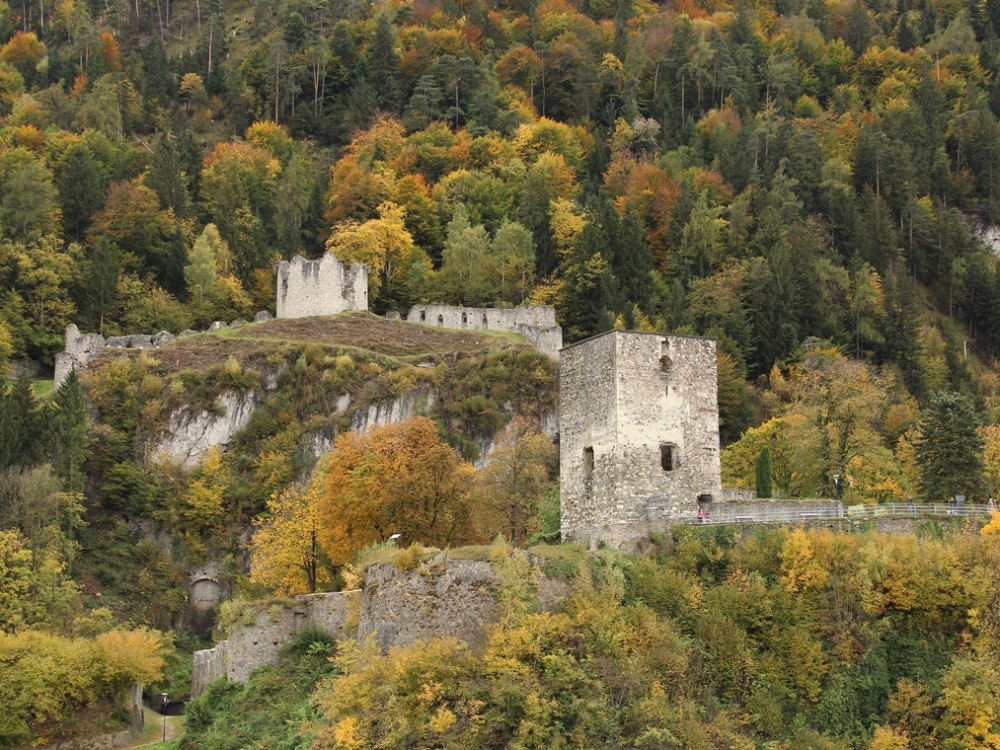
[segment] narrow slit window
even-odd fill
[[[594,468],[594,451],[593,447],[586,447],[583,451],[583,458],[584,474],[586,478],[592,476]]]
[[[420,319],[421,323],[426,321],[426,312],[424,311],[420,311]]]
[[[468,321],[467,315],[464,311],[462,314],[461,323],[462,321],[462,326],[465,327],[466,326]]]
[[[442,326],[443,328],[444,318],[443,320],[443,315],[438,315],[437,320],[437,322],[438,326]]]
[[[676,463],[676,446],[669,444],[661,444],[660,449],[660,458],[661,468],[665,471],[670,471],[674,470]]]

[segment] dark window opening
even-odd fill
[[[660,447],[660,456],[661,468],[665,471],[671,471],[675,468],[676,462],[676,446],[669,444],[662,444]]]
[[[420,321],[425,323],[426,319],[426,312],[421,310],[420,315]]]
[[[465,327],[466,326],[468,321],[467,314],[463,312],[462,314],[461,323],[462,321],[462,326]]]
[[[488,322],[487,315],[483,313],[482,318],[482,324],[484,327],[488,327]]]
[[[670,357],[666,355],[662,355],[660,359],[660,366],[661,370],[664,374],[668,374],[672,367],[672,361]]]
[[[443,315],[438,315],[437,322],[439,326],[443,326]]]
[[[594,468],[594,451],[592,447],[586,447],[583,451],[583,461],[585,478],[592,476]]]

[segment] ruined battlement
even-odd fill
[[[64,342],[64,351],[55,354],[54,385],[57,390],[71,370],[85,370],[94,359],[105,349],[158,349],[176,337],[167,331],[161,331],[155,334],[135,334],[120,336],[105,337],[98,333],[81,333],[75,324],[70,324],[66,327]],[[211,332],[245,324],[245,321],[238,320],[231,323],[219,321],[213,322],[207,330]],[[272,318],[267,311],[257,312],[254,322],[261,322]],[[184,330],[177,337],[192,335],[198,332],[191,330]]]
[[[594,545],[601,541],[626,549],[685,512],[690,514],[700,500],[721,495],[721,474],[718,426],[716,341],[709,338],[619,331],[611,331],[563,348],[560,363],[560,472],[562,541],[581,541]]]
[[[276,318],[298,318],[334,314],[350,310],[368,310],[368,267],[360,263],[354,263],[347,269],[333,253],[328,252],[318,259],[312,261],[296,255],[289,261],[281,261],[277,268],[276,291]]]
[[[511,332],[522,336],[534,345],[536,349],[558,360],[562,342],[562,330],[556,321],[555,308],[545,305],[531,306],[521,305],[511,309],[493,308],[476,308],[440,305],[416,305],[411,309],[406,318],[408,322],[419,322],[446,328],[484,330]]]

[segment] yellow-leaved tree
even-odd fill
[[[558,453],[550,438],[540,430],[538,423],[523,417],[515,417],[500,434],[496,446],[490,454],[487,463],[479,470],[476,480],[476,500],[482,511],[481,523],[487,537],[492,537],[500,531],[515,544],[522,544],[530,533],[536,530],[537,520],[536,509],[549,492],[552,471],[558,458]]]
[[[377,297],[381,293],[384,297],[391,298],[397,281],[408,273],[414,263],[419,263],[429,270],[430,264],[425,253],[415,245],[413,238],[405,225],[405,210],[397,204],[387,201],[378,205],[379,218],[360,223],[352,220],[345,221],[335,227],[326,244],[327,249],[345,263],[360,262],[369,266],[374,272],[369,278],[369,292],[371,297]]]
[[[334,565],[351,561],[357,549],[382,540],[399,533],[403,543],[417,542],[440,547],[471,542],[473,538],[470,519],[470,493],[475,472],[471,465],[462,461],[452,447],[441,442],[434,422],[424,417],[415,418],[374,428],[364,433],[348,432],[338,437],[324,468],[325,484],[319,503],[320,543]]]
[[[290,488],[271,498],[267,504],[267,512],[255,520],[256,531],[252,542],[251,580],[265,585],[280,595],[294,595],[314,592],[332,579],[319,543],[319,501],[322,489],[320,476],[318,472],[309,484],[299,489]]]

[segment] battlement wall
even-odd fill
[[[416,305],[408,312],[407,322],[418,322],[446,328],[499,331],[516,333],[524,337],[540,351],[558,360],[562,345],[562,330],[556,321],[555,308],[545,305],[531,306],[523,305],[508,309],[498,308],[477,308],[441,305]]]

